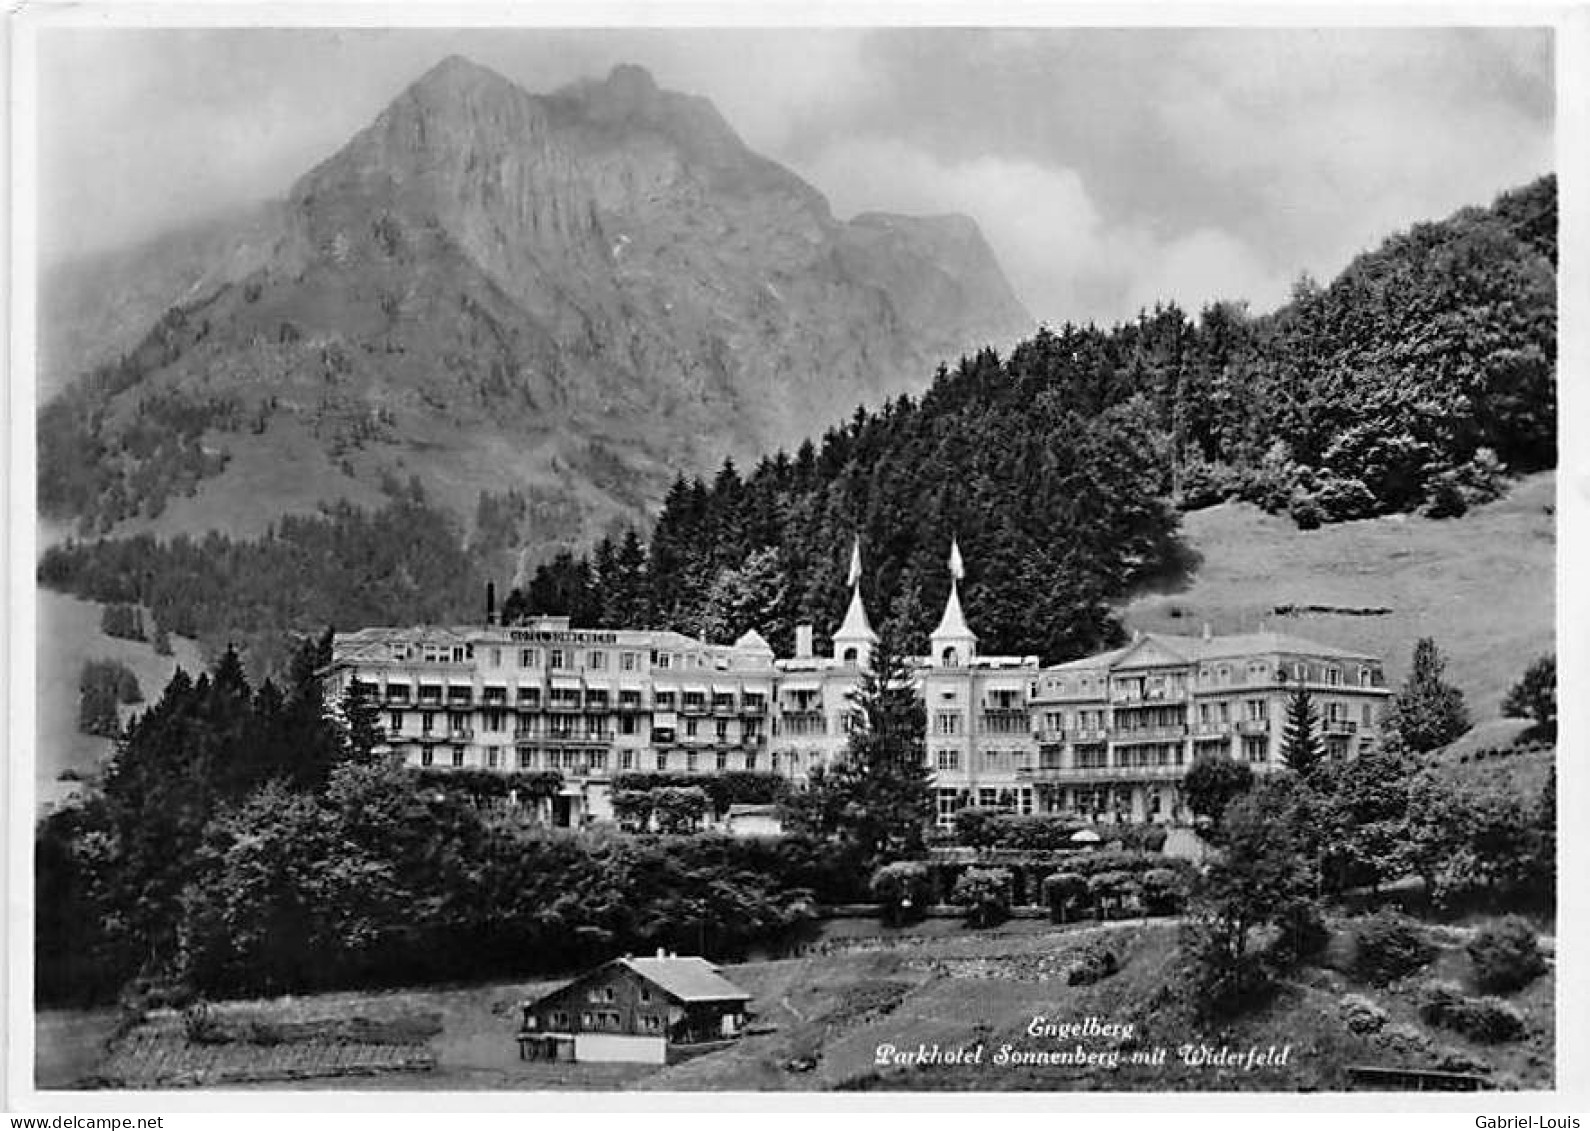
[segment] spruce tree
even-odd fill
[[[1282,761],[1289,769],[1303,777],[1308,777],[1324,758],[1324,752],[1319,730],[1319,716],[1307,687],[1299,684],[1290,695],[1287,706],[1287,718],[1283,734]]]
[[[897,652],[893,641],[886,637],[875,646],[850,698],[857,712],[846,750],[823,785],[842,798],[843,834],[854,840],[874,863],[882,863],[921,851],[925,828],[933,814],[931,779],[925,756],[925,710],[907,660]]]
[[[1469,728],[1469,720],[1461,690],[1443,680],[1445,661],[1432,638],[1425,637],[1415,644],[1412,668],[1402,689],[1393,701],[1389,714],[1390,727],[1401,739],[1406,748],[1415,753],[1423,753],[1453,742]]]

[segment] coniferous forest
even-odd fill
[[[1165,306],[1122,326],[1042,328],[1003,360],[986,350],[939,374],[926,395],[865,412],[795,452],[766,458],[746,476],[727,463],[711,481],[677,479],[645,551],[634,536],[601,542],[589,558],[560,553],[510,600],[510,609],[571,614],[577,624],[665,624],[726,641],[755,626],[780,650],[788,648],[794,623],[813,621],[822,635],[844,606],[844,574],[853,533],[868,554],[864,586],[870,609],[914,649],[922,649],[948,591],[945,559],[953,533],[967,561],[966,604],[985,653],[1036,654],[1050,662],[1112,643],[1119,633],[1104,604],[1149,577],[1182,568],[1175,512],[1239,497],[1293,517],[1300,527],[1418,509],[1434,517],[1454,516],[1502,491],[1506,475],[1555,465],[1556,179],[1548,177],[1482,208],[1416,227],[1357,260],[1327,288],[1301,279],[1291,302],[1270,316],[1251,317],[1237,304],[1208,305],[1197,319]]]
[[[925,394],[864,410],[793,452],[767,456],[745,473],[727,462],[712,478],[677,478],[650,533],[606,538],[589,552],[552,554],[506,602],[505,613],[566,613],[579,625],[667,626],[725,642],[755,627],[782,653],[791,647],[794,624],[813,622],[821,644],[842,610],[851,538],[863,541],[867,607],[910,651],[921,648],[943,605],[949,537],[958,537],[968,570],[962,594],[985,653],[1037,654],[1047,663],[1111,644],[1121,635],[1107,603],[1143,581],[1188,568],[1177,535],[1178,512],[1237,497],[1289,515],[1302,527],[1406,510],[1451,517],[1503,490],[1507,475],[1555,465],[1556,179],[1549,176],[1482,207],[1416,226],[1357,259],[1327,287],[1302,278],[1289,304],[1260,317],[1231,302],[1207,306],[1195,317],[1171,305],[1119,326],[1043,328],[1002,358],[987,349],[941,370]],[[283,524],[263,541],[130,539],[67,543],[44,556],[40,581],[87,598],[147,604],[160,627],[216,641],[241,633],[472,617],[487,570],[467,549],[497,544],[503,532],[476,530],[472,541],[410,490],[373,515],[350,508]]]

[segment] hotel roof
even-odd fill
[[[1088,670],[1116,667],[1133,654],[1152,644],[1174,657],[1189,663],[1256,655],[1291,654],[1348,660],[1377,660],[1369,653],[1348,650],[1283,633],[1266,632],[1209,637],[1148,633],[1124,647],[1052,666],[1045,670]]]

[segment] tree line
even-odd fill
[[[966,554],[965,605],[986,651],[1061,659],[1115,643],[1121,634],[1105,603],[1149,577],[1186,567],[1172,504],[1189,509],[1237,497],[1292,516],[1301,527],[1414,509],[1440,518],[1499,495],[1506,475],[1555,465],[1555,179],[1548,176],[1493,203],[1413,228],[1354,261],[1328,288],[1302,279],[1290,302],[1272,315],[1252,317],[1238,304],[1212,304],[1195,319],[1171,305],[1110,329],[1073,325],[1041,330],[1003,359],[986,350],[940,371],[927,393],[865,411],[794,451],[766,456],[746,475],[728,461],[711,479],[678,477],[646,544],[635,531],[601,540],[586,556],[561,551],[509,598],[508,611],[570,615],[577,625],[664,625],[726,642],[753,627],[785,651],[797,623],[815,623],[820,644],[844,608],[850,540],[859,535],[868,556],[863,588],[875,618],[920,652],[949,588],[944,562],[952,533]]]

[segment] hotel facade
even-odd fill
[[[781,659],[755,630],[724,646],[665,630],[573,629],[566,618],[541,617],[513,625],[364,629],[335,636],[326,687],[336,696],[354,688],[379,708],[387,743],[411,766],[512,772],[557,771],[564,782],[547,815],[560,826],[611,819],[613,778],[631,771],[705,776],[730,771],[766,772],[797,782],[842,754],[857,710],[849,698],[877,640],[861,598],[859,552],[852,558],[850,602],[827,655],[816,655],[811,625],[797,628],[795,655]],[[1035,656],[983,656],[960,608],[958,551],[951,550],[952,587],[928,654],[912,661],[926,713],[926,750],[940,826],[964,806],[1003,807],[1022,814],[1066,813],[1097,821],[1186,822],[1179,783],[1195,756],[1220,753],[1265,771],[1279,764],[1286,700],[1300,682],[1315,692],[1324,740],[1332,757],[1352,758],[1376,741],[1387,692],[1379,659],[1275,633],[1220,637],[1143,636],[1124,648],[1042,669]]]

